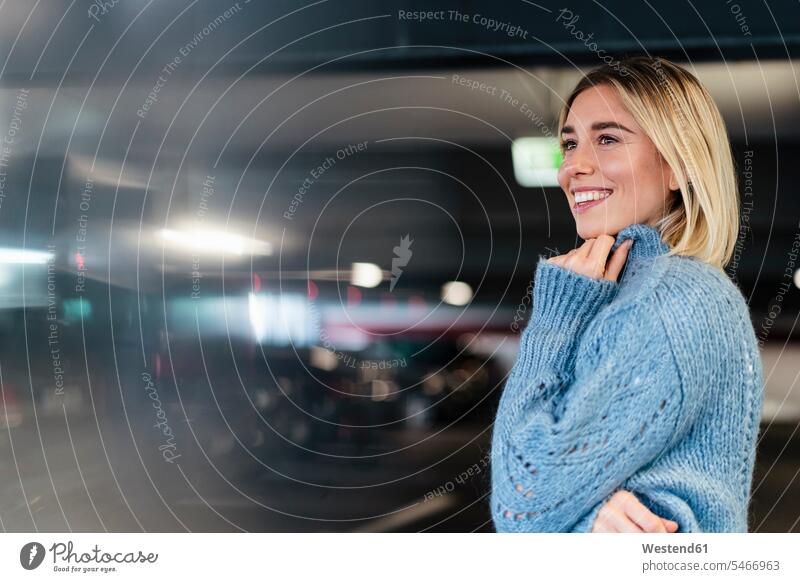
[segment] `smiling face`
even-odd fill
[[[616,89],[609,85],[600,85],[583,90],[573,101],[561,133],[562,149],[565,158],[558,172],[558,181],[565,193],[576,223],[577,234],[584,240],[606,234],[614,236],[625,227],[633,223],[653,224],[666,214],[670,191],[680,188],[673,173],[652,142],[625,107]]]

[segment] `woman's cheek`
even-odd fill
[[[606,156],[600,169],[606,180],[612,184],[615,188],[632,181],[634,176],[638,174],[636,160],[626,155],[621,155],[621,152],[609,152]]]
[[[568,192],[569,184],[569,177],[566,169],[563,164],[559,168],[557,175],[557,180],[560,186],[565,193]]]

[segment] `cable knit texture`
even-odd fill
[[[724,272],[694,258],[665,255],[669,249],[654,226],[633,223],[617,235],[612,252],[628,237],[634,240],[619,282],[590,278],[549,262],[540,254],[535,272],[532,315],[520,339],[520,351],[503,390],[492,437],[491,510],[497,532],[589,532],[602,505],[619,489],[630,491],[655,514],[677,521],[680,532],[745,532],[763,393],[763,372],[757,342],[744,296]]]

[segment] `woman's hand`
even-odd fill
[[[611,497],[601,508],[596,517],[591,533],[675,533],[679,527],[676,522],[660,517],[654,514],[636,498],[634,494],[625,490],[620,490]]]
[[[626,261],[632,243],[631,239],[626,240],[615,250],[610,259],[608,257],[611,248],[615,242],[615,238],[609,235],[602,235],[595,239],[587,239],[583,245],[566,254],[550,258],[548,262],[554,263],[573,271],[591,278],[599,279],[604,278],[612,281],[616,281]]]

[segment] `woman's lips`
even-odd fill
[[[589,210],[594,207],[599,205],[603,203],[613,194],[613,190],[608,190],[604,192],[608,193],[602,198],[598,200],[592,200],[585,202],[575,203],[573,206],[573,211],[577,214],[581,214]]]

